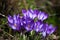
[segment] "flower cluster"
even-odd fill
[[[43,22],[44,20],[48,18],[48,14],[47,14],[44,12],[42,12],[38,10],[34,10],[30,9],[31,10],[23,10],[25,9],[22,10],[23,16],[21,16],[18,14],[19,15],[14,14],[13,16],[8,15],[8,22],[10,27],[15,30],[19,30],[23,27],[28,31],[32,31],[33,30],[37,32],[41,32],[44,37],[51,34],[55,31],[56,27],[55,29],[51,23],[50,25],[48,24]],[[34,21],[35,18],[37,18],[37,21]]]

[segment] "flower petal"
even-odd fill
[[[16,13],[13,17],[15,25],[16,23],[17,25],[17,17]]]
[[[42,34],[45,38],[46,36],[46,32],[42,32]]]
[[[9,14],[8,19],[9,24],[10,23],[13,23],[13,19]]]
[[[48,14],[45,13],[40,11],[38,15],[38,19],[42,21],[48,18]]]

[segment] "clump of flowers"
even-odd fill
[[[31,9],[27,10],[23,9],[22,12],[23,16],[18,15],[20,14],[17,15],[15,14],[12,16],[9,15],[8,18],[8,23],[11,28],[15,30],[19,30],[18,31],[22,28],[22,25],[24,27],[26,31],[33,31],[31,30],[42,33],[42,37],[43,35],[44,37],[51,34],[55,31],[56,28],[55,27],[54,28],[52,24],[49,25],[49,24],[43,22],[44,20],[48,18],[48,14],[47,14],[44,12],[37,10],[33,10]],[[35,21],[35,19],[36,17],[37,19],[36,20],[38,21]]]

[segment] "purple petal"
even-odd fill
[[[33,26],[34,22],[32,20],[30,23],[26,23],[25,28],[28,32],[29,31],[33,30]]]
[[[34,10],[34,14],[38,15],[39,11],[40,10],[35,9],[37,10]]]
[[[34,23],[34,30],[37,32],[41,31],[41,29],[43,25],[41,21],[38,21]]]
[[[20,25],[21,27],[20,22],[20,15],[18,14],[17,16],[16,14],[14,15],[12,16],[14,17],[8,17],[10,18],[9,21],[11,21],[11,18],[12,18],[13,22],[14,23],[9,22],[9,26],[13,29],[16,30],[20,30]]]
[[[9,24],[10,23],[13,23],[13,19],[9,14],[8,19]]]
[[[46,36],[46,32],[42,32],[42,34],[45,38]]]
[[[12,29],[16,30],[16,27],[14,25],[10,24],[9,25]]]
[[[56,29],[52,26],[54,25],[49,25],[47,32],[47,34],[52,34],[55,30]]]
[[[16,13],[13,17],[15,25],[16,23],[17,25],[17,17]]]
[[[38,19],[42,21],[48,18],[48,14],[45,13],[40,11],[38,15]]]
[[[47,19],[48,17],[48,15],[46,13],[43,18],[43,20]]]
[[[23,9],[22,12],[25,17],[27,17],[27,13],[28,15],[27,10]]]
[[[23,8],[22,13],[25,13],[28,12],[24,9]]]
[[[33,10],[31,9],[29,10],[28,11],[28,16],[31,18],[35,17],[33,15]]]

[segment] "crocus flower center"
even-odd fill
[[[15,27],[17,27],[17,24],[14,24]]]
[[[30,28],[30,25],[28,25],[28,28]]]

